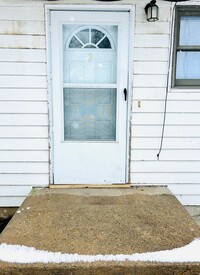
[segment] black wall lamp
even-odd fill
[[[152,22],[154,22],[158,20],[159,19],[158,16],[159,9],[157,5],[156,6],[156,2],[157,1],[153,0],[145,6],[145,10],[147,18],[147,21]]]

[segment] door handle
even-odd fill
[[[124,98],[126,102],[127,99],[127,89],[125,87],[123,93],[124,91]]]

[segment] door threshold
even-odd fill
[[[84,189],[82,188],[104,189],[121,188],[131,188],[131,185],[129,184],[50,184],[49,187],[51,189]]]

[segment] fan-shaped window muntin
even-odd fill
[[[107,33],[103,30],[99,28],[95,27],[85,27],[80,29],[79,29],[74,32],[72,34],[67,42],[66,47],[68,49],[112,49],[113,47],[113,43],[111,39]]]

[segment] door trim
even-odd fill
[[[54,131],[53,126],[53,112],[52,89],[52,82],[51,59],[51,11],[89,11],[104,12],[108,11],[121,12],[129,12],[130,16],[129,25],[129,34],[128,71],[128,81],[127,79],[128,87],[128,94],[127,101],[128,99],[127,110],[127,137],[126,160],[126,184],[131,182],[130,176],[131,158],[131,117],[132,93],[133,71],[133,61],[134,23],[135,5],[85,5],[80,7],[80,5],[51,5],[47,4],[45,7],[46,29],[46,33],[47,71],[47,90],[48,98],[49,128],[49,184],[54,184],[54,160],[53,135]]]

